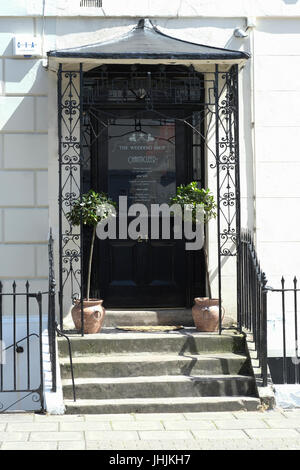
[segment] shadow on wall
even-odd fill
[[[160,18],[157,20],[153,20],[153,23],[166,34],[185,40],[210,46],[233,49],[237,50],[241,49],[242,44],[239,40],[232,35],[235,28],[243,28],[245,25],[245,20],[242,18],[193,18],[185,19],[169,18],[164,20]]]
[[[298,2],[298,0],[282,0],[285,2],[283,3],[290,4],[294,4]]]
[[[41,58],[6,58],[5,54],[11,54],[12,44],[13,40],[11,39],[4,52],[3,61],[5,58],[5,66],[4,89],[6,95],[0,98],[1,103],[0,114],[0,129],[3,131],[22,131],[27,132],[42,131],[47,132],[48,128],[47,121],[47,101],[48,85],[47,72],[43,67]],[[35,120],[34,115],[37,111],[37,119]]]

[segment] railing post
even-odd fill
[[[39,292],[36,294],[36,298],[38,305],[39,327],[39,351],[40,373],[40,385],[39,390],[41,406],[41,409],[44,410],[44,393],[43,395],[44,388],[44,384],[43,379],[44,381],[43,366],[43,346],[42,333],[43,329],[42,321],[43,323],[42,306],[42,294],[43,293]]]
[[[266,278],[265,273],[262,273],[262,293],[261,316],[261,346],[260,350],[261,358],[261,363],[262,385],[263,387],[267,386],[267,371],[268,365],[267,358],[268,360],[267,339],[267,294],[268,292],[266,288],[267,281]]]
[[[80,165],[80,201],[82,200],[83,184],[83,124],[84,120],[83,107],[83,65],[84,64],[80,63],[80,86],[79,91],[80,95],[79,97],[80,119],[80,155],[79,159]],[[83,297],[83,250],[83,238],[82,234],[83,228],[82,215],[81,213],[80,220],[80,251],[81,255],[80,260],[81,265],[80,268],[80,295],[81,317],[81,336],[84,336],[84,320]]]
[[[295,384],[299,384],[299,362],[298,364],[299,357],[298,350],[299,352],[298,343],[298,317],[297,296],[297,279],[295,276],[293,281],[294,287],[294,313],[295,333],[295,365],[294,369],[295,375]]]
[[[55,292],[56,284],[54,274],[53,244],[52,230],[50,228],[49,245],[48,243],[49,265],[49,276],[48,309],[48,335],[50,358],[51,362],[52,384],[52,392],[56,392],[56,329],[55,306]]]
[[[215,128],[216,150],[216,159],[217,181],[217,219],[218,253],[218,286],[219,308],[219,334],[223,333],[222,332],[222,280],[221,273],[222,275],[221,260],[221,242],[220,238],[221,236],[220,217],[221,213],[220,206],[221,201],[220,200],[220,152],[219,145],[220,145],[219,138],[219,69],[218,65],[215,65],[215,77],[214,88],[215,110]]]
[[[282,328],[283,348],[283,364],[282,368],[283,374],[283,384],[287,384],[287,370],[286,349],[286,322],[285,301],[285,279],[282,277],[281,281],[282,289],[281,288],[282,294]]]

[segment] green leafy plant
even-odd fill
[[[170,205],[175,204],[179,204],[182,208],[186,205],[189,205],[192,209],[192,216],[194,223],[196,220],[196,209],[197,205],[201,205],[203,207],[204,215],[204,223],[206,223],[211,219],[216,217],[216,204],[214,198],[209,189],[199,188],[198,183],[194,181],[186,185],[182,185],[178,186],[176,191],[176,195],[170,199]]]
[[[193,222],[196,222],[196,211],[197,205],[201,205],[203,209],[203,222],[208,223],[210,219],[216,218],[217,214],[217,206],[214,197],[209,189],[201,188],[198,187],[198,183],[194,181],[186,185],[182,185],[178,186],[176,191],[176,195],[170,199],[170,205],[175,204],[179,204],[183,209],[187,204],[192,210],[192,218]],[[204,251],[207,285],[209,298],[211,298],[211,289],[208,270],[207,241],[205,236]]]
[[[91,270],[97,224],[112,215],[114,206],[116,208],[116,203],[109,198],[104,192],[98,193],[91,189],[90,191],[82,195],[81,199],[75,202],[70,212],[66,216],[68,220],[72,225],[77,226],[83,224],[83,225],[92,227],[92,235],[89,258],[87,286],[87,294],[86,299],[89,300],[90,294]]]

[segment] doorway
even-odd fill
[[[163,215],[159,216],[159,235],[153,239],[152,230],[151,205],[168,203],[171,197],[176,194],[176,186],[198,180],[200,186],[204,186],[204,146],[199,134],[193,132],[193,127],[203,123],[200,104],[175,105],[174,98],[167,97],[160,78],[160,82],[154,82],[154,75],[152,71],[152,88],[155,84],[155,106],[149,106],[147,95],[143,96],[146,86],[144,82],[134,83],[125,96],[124,82],[113,80],[114,89],[104,93],[102,89],[89,112],[88,125],[94,138],[88,143],[89,159],[84,180],[84,192],[92,188],[99,192],[106,192],[117,204],[120,196],[126,196],[128,208],[134,204],[142,204],[148,209],[147,232],[135,239],[129,236],[121,236],[117,227],[117,239],[96,240],[94,255],[94,267],[92,275],[92,296],[103,298],[107,308],[170,308],[191,306],[194,295],[205,295],[205,282],[204,259],[202,252],[185,251],[185,239],[175,239],[171,220],[170,238],[166,239],[162,234]],[[84,260],[87,256],[89,234],[84,230]],[[115,104],[116,97],[124,96],[124,102],[122,106]],[[129,228],[134,216],[127,216],[126,227]],[[190,86],[188,99],[193,101],[192,88]],[[148,81],[150,72],[145,72]],[[93,70],[93,80],[97,76]],[[167,94],[173,93],[169,88]]]
[[[111,119],[118,118],[118,110],[125,109],[137,112],[150,111],[159,116],[161,109],[184,110],[185,118],[173,118],[178,122],[183,122],[188,129],[191,123],[197,129],[190,138],[185,139],[184,158],[187,158],[188,176],[185,182],[197,181],[200,187],[205,187],[210,178],[216,178],[215,196],[217,204],[217,244],[208,243],[216,251],[218,269],[212,272],[218,281],[218,296],[222,301],[222,257],[236,257],[237,284],[240,288],[239,272],[240,258],[240,226],[239,139],[238,87],[239,65],[220,64],[201,65],[198,72],[192,65],[188,67],[173,63],[168,65],[159,63],[156,57],[153,63],[113,63],[104,63],[100,60],[101,65],[91,68],[91,64],[83,58],[78,66],[60,63],[58,70],[58,82],[59,202],[58,206],[59,292],[60,324],[63,329],[63,316],[70,302],[85,296],[89,235],[84,226],[75,226],[69,223],[67,215],[73,205],[82,195],[94,186],[95,172],[95,163],[99,158],[99,136],[94,127],[94,120],[100,110]],[[187,306],[191,305],[192,297],[205,295],[205,273],[203,267],[203,252],[186,252],[187,264],[185,284]],[[106,306],[115,305],[112,298],[106,303],[105,291],[107,286],[102,281],[102,273],[107,267],[101,264],[94,269],[91,295],[104,298]],[[240,289],[237,298],[237,308],[240,312]],[[140,308],[147,307],[144,301]],[[159,306],[164,305],[161,297]],[[122,301],[120,307],[126,306]]]
[[[163,216],[158,217],[159,235],[155,239],[151,236],[153,219],[150,218],[151,205],[167,203],[176,193],[176,186],[192,181],[192,151],[191,132],[181,119],[187,113],[183,110],[160,109],[159,113],[147,110],[118,109],[113,111],[116,117],[111,118],[99,109],[94,123],[99,137],[95,143],[91,171],[91,182],[93,190],[106,192],[117,203],[120,196],[126,196],[128,208],[133,204],[142,204],[148,209],[147,232],[135,240],[129,237],[96,241],[92,287],[96,296],[101,295],[107,307],[124,308],[184,307],[191,305],[196,283],[201,279],[201,292],[204,296],[204,278],[202,253],[186,252],[184,240],[175,239],[171,225],[170,239],[164,239],[162,235]],[[135,217],[127,216],[127,228]]]

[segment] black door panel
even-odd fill
[[[102,122],[103,128],[98,128],[99,138],[94,150],[93,179],[93,186],[95,190],[107,192],[115,201],[119,195],[127,195],[128,204],[143,203],[150,209],[151,204],[168,202],[179,184],[186,183],[191,179],[190,172],[192,158],[189,144],[190,129],[177,119],[183,112],[169,110],[161,113],[169,116],[167,124],[154,113],[149,111],[139,112],[137,118],[132,110],[120,110],[119,118],[110,119],[99,111],[98,122]],[[193,265],[185,250],[184,240],[151,239],[151,221],[149,217],[148,226],[148,238],[137,240],[96,240],[93,278],[92,283],[94,293],[103,298],[107,307],[125,308],[168,307],[182,307],[190,303]]]

